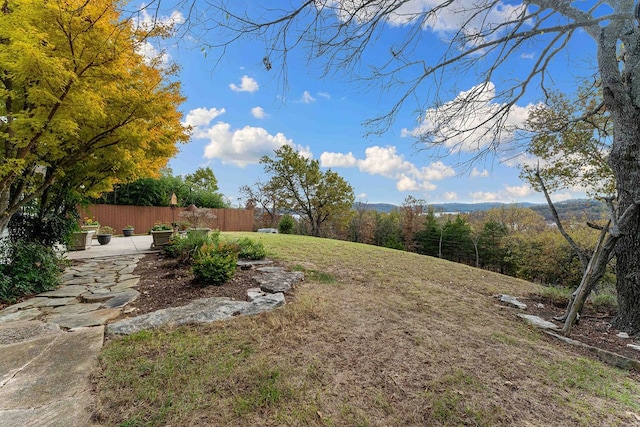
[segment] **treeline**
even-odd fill
[[[542,215],[529,208],[508,205],[483,211],[463,214],[438,214],[432,207],[407,203],[393,211],[386,213],[370,210],[358,205],[349,214],[326,226],[322,236],[419,253],[477,267],[544,284],[563,287],[578,287],[582,276],[581,265],[571,248],[554,226],[549,224]],[[598,238],[598,231],[587,227],[584,220],[575,219],[564,224],[580,247],[591,248]],[[307,227],[302,219],[298,218],[293,227],[288,226],[294,233],[307,234]],[[291,215],[286,215],[283,220],[288,224],[291,220]],[[611,273],[604,281],[614,280]],[[259,213],[257,219],[263,221],[269,218],[261,218]],[[274,226],[262,223],[257,226]]]
[[[201,208],[228,208],[229,204],[218,190],[217,180],[211,168],[198,168],[194,173],[183,176],[174,176],[169,168],[163,169],[160,178],[143,178],[130,183],[114,185],[113,191],[104,193],[98,198],[91,200],[95,203],[119,205],[150,206],[170,206],[172,202],[172,196],[174,196],[173,205],[185,207],[193,204]]]

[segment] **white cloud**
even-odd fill
[[[275,150],[284,145],[290,145],[306,157],[311,157],[309,147],[302,147],[295,144],[282,133],[271,135],[265,128],[246,126],[240,129],[232,129],[229,123],[219,122],[208,128],[198,128],[198,132],[194,136],[201,139],[205,139],[209,141],[204,150],[204,157],[208,159],[219,159],[224,163],[230,163],[241,167],[253,163],[258,163],[263,155],[271,156]]]
[[[481,171],[480,171],[475,167],[474,167],[471,173],[471,177],[482,177],[484,178],[489,176],[489,174],[488,170],[484,169]]]
[[[446,192],[443,194],[443,198],[448,201],[453,201],[458,199],[458,194],[454,192]]]
[[[516,186],[504,185],[503,189],[495,192],[483,192],[481,191],[468,193],[474,202],[513,202],[516,200],[521,199],[534,193],[533,189],[528,184],[524,184],[520,186]]]
[[[524,184],[520,186],[511,186],[505,185],[505,191],[508,196],[515,198],[521,198],[529,195],[533,193],[533,190],[528,184]]]
[[[214,107],[209,109],[205,108],[197,108],[189,111],[186,116],[185,121],[182,123],[187,126],[198,127],[207,126],[212,120],[226,112],[225,108],[218,109]]]
[[[320,157],[320,161],[323,167],[353,167],[357,165],[357,161],[351,152],[347,154],[328,152],[323,152]]]
[[[301,97],[298,101],[300,103],[309,104],[315,102],[316,100],[308,91],[304,91]]]
[[[318,92],[318,94],[317,95],[326,99],[331,99],[331,95],[329,93],[325,92]]]
[[[395,146],[381,147],[376,145],[365,149],[365,159],[358,159],[350,152],[346,154],[325,152],[320,156],[321,166],[326,167],[357,167],[361,171],[373,175],[380,175],[395,180],[398,191],[433,191],[436,187],[432,181],[437,181],[456,175],[454,170],[440,161],[432,162],[427,166],[419,168],[412,163],[404,159],[402,155],[397,154]]]
[[[429,142],[441,143],[452,152],[464,151],[469,152],[481,150],[493,144],[508,145],[513,139],[515,131],[522,126],[528,117],[532,104],[525,107],[515,105],[511,107],[509,114],[500,122],[497,117],[502,117],[502,109],[506,106],[497,101],[496,87],[493,83],[476,85],[467,91],[460,92],[455,99],[446,103],[439,108],[427,110],[420,125],[412,130],[403,129],[400,135],[414,137]]]
[[[170,55],[164,51],[157,48],[151,43],[149,41],[145,41],[136,45],[136,52],[140,55],[144,57],[144,60],[147,65],[151,65],[155,63],[158,63],[164,66],[168,64],[170,60]]]
[[[134,23],[135,27],[142,30],[149,31],[159,27],[172,27],[186,22],[184,16],[181,12],[173,10],[169,15],[162,15],[150,14],[146,8],[144,8],[145,4],[143,2],[140,14],[136,14],[136,19]]]
[[[263,119],[269,116],[264,110],[262,107],[256,106],[258,107],[253,107],[251,110],[252,116],[258,119]]]
[[[535,54],[533,53],[523,53],[522,55],[521,53],[521,58],[524,59],[533,59],[535,58]]]
[[[499,193],[493,192],[484,192],[478,191],[480,192],[474,192],[470,193],[470,195],[474,202],[493,202],[501,200]]]
[[[361,193],[356,196],[357,199],[364,200],[368,197],[367,193]]]
[[[485,2],[478,2],[474,0],[458,0],[443,8],[441,0],[409,0],[403,2],[385,17],[392,26],[400,26],[413,23],[419,20],[424,28],[433,32],[444,38],[454,35],[466,35],[466,46],[475,46],[485,41],[499,37],[510,28],[504,26],[505,22],[511,21],[526,11],[526,4],[512,5],[499,0],[491,8],[485,11]],[[349,20],[354,16],[359,22],[366,22],[374,19],[380,14],[380,10],[388,10],[389,2],[365,2],[365,0],[326,0],[320,4],[333,8],[338,17],[344,21]],[[482,29],[488,29],[488,35],[484,37],[478,32]],[[503,31],[495,31],[499,24],[503,26]]]
[[[160,27],[171,28],[177,25],[184,23],[185,19],[182,13],[178,11],[173,11],[168,15],[160,16],[150,14],[143,6],[140,13],[136,15],[133,25],[138,29],[145,31],[149,31]],[[137,52],[144,57],[147,64],[156,63],[163,65],[168,64],[171,58],[169,54],[159,47],[160,40],[157,41],[158,47],[154,46],[149,40],[137,44],[136,49]]]
[[[253,93],[259,90],[259,86],[256,80],[246,75],[241,77],[241,82],[240,87],[233,83],[228,84],[232,91],[237,92],[246,92]]]

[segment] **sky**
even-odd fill
[[[259,160],[284,144],[289,144],[305,156],[318,160],[323,171],[331,168],[352,185],[357,201],[372,203],[390,203],[398,205],[409,195],[429,203],[526,202],[544,203],[544,197],[519,178],[518,157],[497,155],[469,163],[474,154],[469,147],[446,155],[426,149],[414,138],[421,128],[439,119],[431,110],[417,112],[414,108],[404,108],[383,135],[368,135],[364,122],[388,111],[397,100],[398,95],[375,84],[367,86],[349,80],[350,74],[323,77],[315,64],[308,63],[302,51],[289,58],[286,86],[278,69],[265,70],[263,44],[244,39],[229,46],[223,56],[217,49],[202,49],[201,39],[189,35],[178,40],[157,41],[147,47],[147,55],[162,53],[166,61],[177,63],[181,68],[178,76],[186,101],[180,106],[185,124],[193,128],[189,142],[181,145],[179,154],[170,160],[169,165],[175,175],[189,174],[199,167],[210,167],[217,177],[220,190],[234,207],[245,204],[239,191],[241,186],[267,180]],[[583,60],[594,56],[595,43],[579,32],[564,54],[558,56],[553,64],[554,82],[565,90],[574,90],[577,80],[577,66],[589,63]],[[539,46],[531,44],[515,55],[504,75],[497,75],[485,89],[487,99],[468,120],[482,121],[496,106],[490,99],[492,94],[502,89],[501,82],[517,76],[539,57]],[[448,15],[425,26],[424,58],[433,62],[446,47],[448,34],[457,29],[462,16]],[[373,47],[370,58],[386,54],[389,42],[401,37],[405,28],[397,22],[389,22],[379,41]],[[477,83],[472,76],[455,76],[447,89],[444,104],[472,90]],[[533,88],[515,107],[510,119],[516,125],[526,119],[529,109],[541,100],[541,95]],[[575,188],[552,195],[555,200],[586,197],[583,189]],[[184,16],[180,10],[166,10],[162,18],[181,22]],[[497,21],[513,7],[505,4],[491,17]],[[413,0],[408,6],[422,7],[434,0]],[[421,89],[425,97],[432,96],[429,87]],[[444,76],[442,86],[449,84],[448,76]],[[451,123],[451,127],[462,127],[462,123]],[[508,134],[503,145],[509,145]]]

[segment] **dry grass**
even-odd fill
[[[315,273],[314,277],[335,277],[335,283],[308,281],[298,288],[294,303],[264,315],[211,325],[143,333],[108,344],[101,357],[102,371],[96,376],[101,422],[106,425],[136,426],[175,425],[257,426],[261,425],[360,426],[440,425],[509,426],[635,425],[640,422],[640,386],[631,375],[579,356],[520,323],[512,312],[498,307],[491,295],[500,292],[518,295],[539,290],[530,283],[423,256],[363,245],[297,236],[251,234],[251,238],[263,240],[270,256]]]

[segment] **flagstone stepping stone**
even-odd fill
[[[82,304],[69,305],[57,307],[53,310],[52,315],[70,315],[84,313],[97,310],[103,307],[101,303],[86,303]]]
[[[62,314],[50,316],[47,319],[48,322],[56,324],[65,329],[73,329],[83,327],[97,326],[106,324],[110,320],[117,318],[121,313],[120,309],[107,308],[78,314]]]
[[[43,316],[43,313],[37,308],[30,308],[26,310],[19,310],[13,313],[0,317],[0,324],[12,322],[33,320],[37,320]]]
[[[62,284],[66,286],[75,285],[89,285],[94,283],[95,282],[93,279],[84,277],[75,277],[75,278],[67,280],[61,281]]]
[[[24,301],[10,306],[0,311],[0,317],[9,314],[13,313],[24,308],[28,308],[35,307],[40,303],[49,299],[45,297],[35,297]]]
[[[74,297],[64,297],[60,298],[45,298],[45,301],[41,301],[36,307],[55,307],[69,305],[78,305],[80,301]]]
[[[111,290],[115,292],[115,291],[119,291],[137,286],[140,280],[139,278],[134,278],[136,279],[131,279],[123,281],[119,281],[118,283],[111,287]]]
[[[43,297],[76,297],[83,293],[87,291],[87,287],[79,285],[70,285],[68,286],[64,286],[60,288],[55,290],[42,293],[36,296]]]
[[[95,371],[97,356],[103,343],[104,327],[82,329],[71,333],[64,332],[48,337],[43,337],[38,341],[40,345],[30,345],[34,340],[2,346],[2,354],[6,359],[7,365],[13,368],[11,380],[5,383],[0,389],[0,425],[5,426],[85,426],[92,425],[91,412],[85,409],[92,405],[90,375]]]
[[[118,308],[123,307],[129,303],[137,299],[140,294],[137,290],[129,288],[112,296],[113,297],[103,303],[103,306],[109,308]]]

